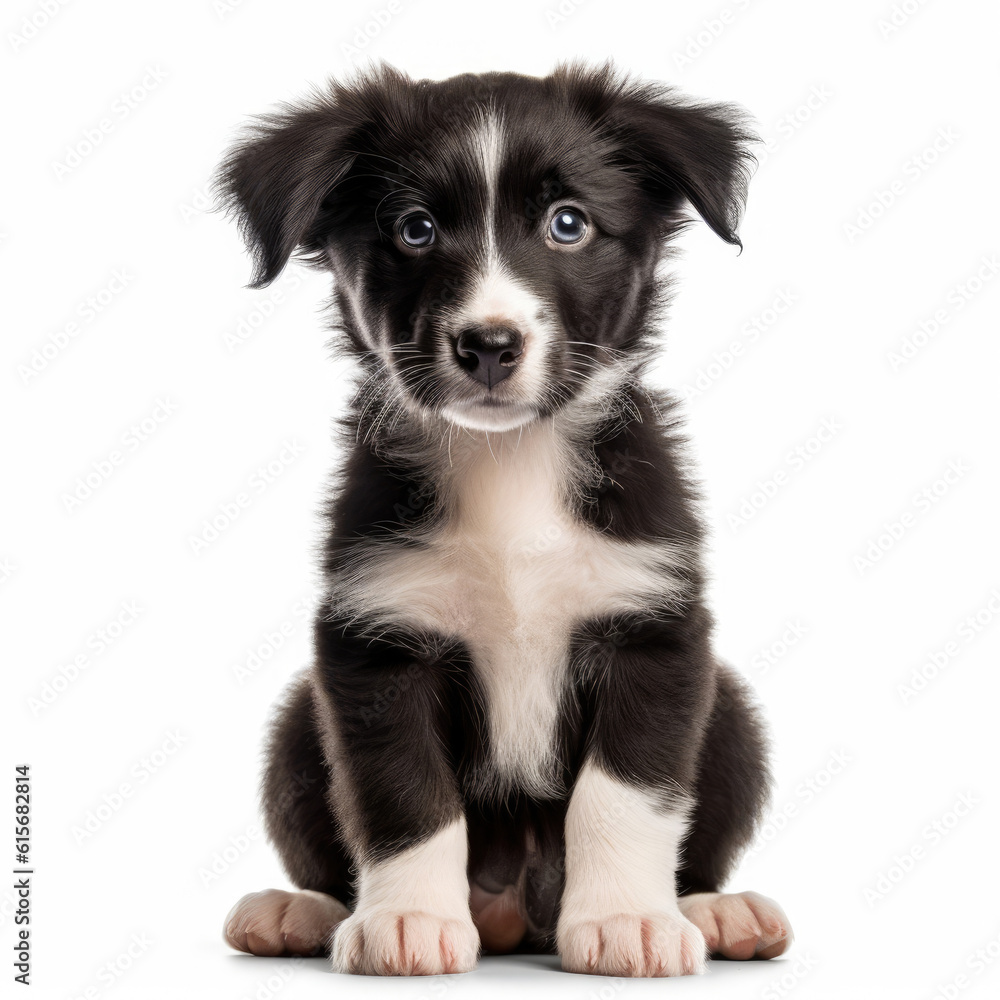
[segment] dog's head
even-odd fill
[[[408,408],[438,414],[469,429],[511,429],[593,393],[641,363],[658,294],[655,270],[670,237],[683,227],[690,204],[719,236],[734,245],[751,158],[740,112],[728,105],[694,104],[680,99],[670,88],[626,80],[609,66],[595,69],[570,64],[542,79],[498,72],[419,82],[385,66],[258,121],[227,158],[219,177],[225,203],[236,212],[257,266],[253,288],[272,282],[295,252],[333,272],[341,322],[353,346],[369,364],[384,365],[385,381]]]

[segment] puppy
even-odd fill
[[[257,267],[251,288],[272,282],[294,253],[332,273],[341,344],[358,362],[358,391],[345,423],[345,457],[327,513],[324,598],[315,622],[315,663],[291,688],[270,732],[263,795],[268,833],[299,892],[267,891],[242,898],[226,920],[225,937],[235,948],[260,955],[331,953],[336,971],[373,974],[436,974],[471,970],[481,950],[557,952],[568,971],[623,976],[671,976],[702,972],[707,955],[768,958],[784,952],[792,935],[781,908],[761,895],[719,893],[766,806],[769,783],[763,728],[738,676],[715,659],[703,593],[702,532],[668,400],[643,386],[667,292],[660,267],[691,206],[722,239],[734,245],[749,170],[751,137],[733,106],[686,102],[668,87],[632,81],[612,68],[570,64],[541,79],[502,72],[418,81],[384,65],[259,120],[226,159],[218,179],[224,203],[237,217]]]

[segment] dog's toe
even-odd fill
[[[373,910],[365,912],[357,911],[339,926],[333,940],[332,965],[335,972],[393,976],[438,975],[470,971],[476,965],[480,940],[470,916],[446,917],[419,911],[401,912],[389,910]]]
[[[559,954],[565,971],[621,977],[654,977],[691,975],[704,972],[706,947],[700,929],[678,912],[664,912],[612,914],[597,920],[573,921],[569,919],[562,920],[557,933]]]

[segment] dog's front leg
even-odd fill
[[[353,638],[320,624],[316,676],[325,749],[332,769],[331,806],[357,871],[355,910],[335,928],[331,957],[335,971],[387,975],[432,975],[467,971],[475,967],[480,941],[470,914],[467,870],[468,834],[456,776],[446,754],[447,704],[445,665],[430,658],[418,659],[387,638]]]
[[[710,662],[702,642],[684,641],[668,622],[635,628],[610,654],[613,661],[594,672],[593,705],[587,755],[573,787],[565,823],[565,882],[557,928],[557,946],[565,970],[617,976],[673,976],[704,972],[706,948],[701,931],[678,909],[675,876],[693,802],[685,790],[692,787],[698,734],[712,690]]]

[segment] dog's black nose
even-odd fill
[[[523,337],[517,330],[502,326],[478,326],[465,329],[459,334],[455,347],[458,363],[474,378],[490,388],[509,376],[517,364],[523,349]]]

